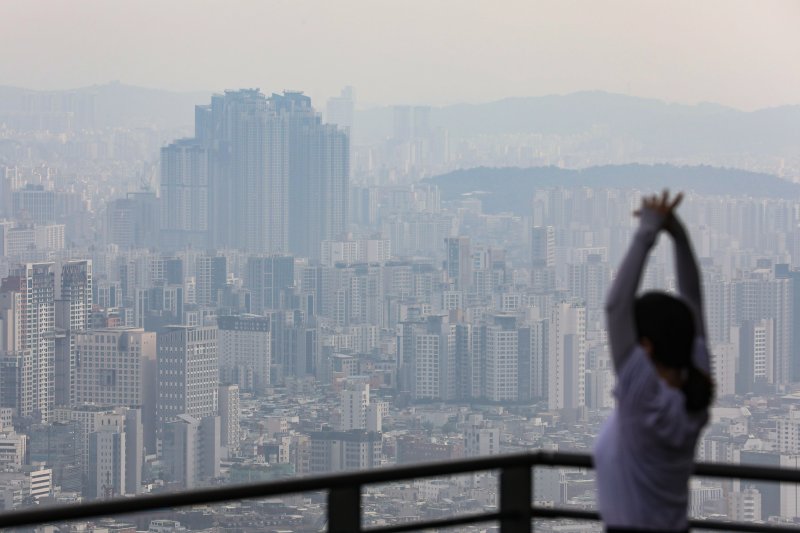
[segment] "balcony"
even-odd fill
[[[275,497],[306,492],[324,491],[328,492],[327,531],[331,533],[396,533],[483,523],[499,524],[500,533],[528,533],[533,531],[533,518],[549,519],[562,518],[592,521],[600,520],[596,512],[565,508],[544,508],[533,505],[533,467],[565,467],[592,468],[592,458],[587,455],[555,452],[536,452],[382,468],[374,470],[214,488],[167,494],[151,495],[102,501],[70,506],[55,506],[37,509],[28,509],[0,514],[0,529],[31,526],[75,520],[98,518],[171,508],[256,498]],[[492,470],[499,472],[499,505],[497,511],[442,519],[367,528],[362,526],[361,505],[361,488],[367,485],[434,477],[457,475]],[[698,463],[694,475],[704,477],[779,482],[800,483],[800,470],[725,464]],[[800,527],[794,527],[751,522],[734,522],[711,520],[690,520],[691,529],[760,532],[800,532]]]

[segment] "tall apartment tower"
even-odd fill
[[[270,383],[270,372],[272,363],[271,352],[272,341],[269,318],[255,315],[218,316],[218,358],[221,377],[224,382],[235,383],[243,390],[263,394]]]
[[[453,281],[457,290],[467,291],[471,286],[472,282],[472,258],[470,250],[470,238],[461,236],[463,237],[449,237],[445,239],[446,255],[446,259],[445,268],[449,279]]]
[[[217,396],[218,388],[217,326],[171,326],[167,332],[158,335],[157,341],[158,390],[157,413],[159,427],[175,420],[179,415],[186,414],[199,420],[211,416],[217,416],[218,400]]]
[[[534,226],[531,231],[531,284],[534,290],[538,292],[548,292],[554,290],[555,286],[555,230],[553,226]]]
[[[19,266],[9,277],[5,278],[0,286],[0,307],[14,310],[15,319],[14,336],[18,338],[19,358],[16,368],[17,406],[20,416],[48,421],[54,404],[55,292],[55,280],[54,265],[50,263],[29,263]]]
[[[279,126],[284,129],[288,143],[289,250],[293,253],[304,257],[319,258],[322,241],[340,238],[347,230],[349,192],[350,146],[348,133],[331,124],[322,124],[320,116],[311,105],[311,99],[299,92],[285,92],[281,94],[273,94],[269,100],[275,111]]]
[[[256,253],[282,253],[288,249],[288,142],[286,129],[276,117],[275,111],[263,93],[255,88],[237,91],[227,91],[222,95],[213,95],[211,105],[196,106],[195,139],[209,151],[209,184],[208,221],[209,243],[210,247],[243,249]]]
[[[219,407],[220,429],[220,445],[225,448],[227,457],[234,457],[239,454],[240,446],[240,419],[241,411],[240,406],[239,389],[238,385],[219,385]]]
[[[227,279],[227,260],[225,256],[202,255],[197,257],[196,262],[196,304],[203,306],[215,306],[217,303],[219,290],[224,289]]]
[[[267,310],[285,308],[287,289],[294,287],[294,258],[290,256],[271,256],[267,257],[252,257],[248,258],[245,280],[245,288],[251,292],[251,308],[254,313],[262,314]]]
[[[74,334],[88,330],[90,326],[90,314],[92,309],[93,295],[92,264],[91,260],[64,261],[56,274],[55,326],[60,332],[55,338],[55,353],[54,357],[55,373],[54,378],[55,404],[63,406],[71,404],[71,394],[76,365]]]
[[[486,327],[486,352],[485,357],[486,379],[486,398],[490,401],[517,401],[519,392],[519,366],[518,333],[516,323],[516,317],[512,315],[494,315],[494,324]]]
[[[92,260],[75,260],[62,263],[59,274],[56,279],[57,287],[57,299],[65,303],[65,314],[56,318],[57,326],[72,332],[83,331],[89,328],[89,317],[91,312],[93,299]]]
[[[210,200],[209,188],[210,182],[210,149],[197,139],[180,139],[161,149],[161,243],[165,250],[177,250],[189,247],[202,250],[208,246],[208,239]]]
[[[322,241],[340,237],[347,230],[350,160],[350,145],[348,132],[332,124],[323,124],[308,97],[298,92],[287,92],[267,97],[257,89],[245,89],[212,96],[211,104],[195,107],[195,138],[179,140],[162,150],[162,235],[168,248],[176,249],[187,245],[248,250],[253,253],[284,253],[290,250],[304,256],[318,258]]]
[[[586,311],[585,306],[563,302],[555,305],[552,310],[550,324],[548,364],[547,374],[548,378],[548,408],[552,410],[575,409],[585,406],[585,380],[586,358],[585,350],[586,336]]]

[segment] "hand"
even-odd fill
[[[671,200],[668,189],[664,189],[661,195],[646,196],[642,198],[642,205],[640,209],[636,210],[633,215],[640,218],[645,210],[649,210],[660,216],[664,222],[665,227],[672,225],[674,221],[674,211],[683,199],[683,194],[679,193]]]

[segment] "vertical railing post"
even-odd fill
[[[531,533],[532,507],[532,487],[531,466],[527,464],[518,466],[503,468],[500,473],[500,513],[505,516],[500,520],[500,533]]]
[[[361,489],[360,485],[356,485],[344,487],[333,488],[329,491],[328,498],[328,507],[327,511],[328,517],[328,533],[357,533],[361,531]]]

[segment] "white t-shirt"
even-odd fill
[[[671,387],[660,377],[646,352],[637,345],[618,372],[617,385],[614,392],[617,402],[616,409],[605,423],[594,447],[594,461],[597,480],[599,512],[606,526],[677,531],[687,529],[688,481],[693,471],[695,447],[700,433],[708,418],[708,409],[692,413],[686,411],[684,393],[679,389]],[[700,371],[709,372],[709,358],[705,340],[697,337],[693,351],[693,362]]]

